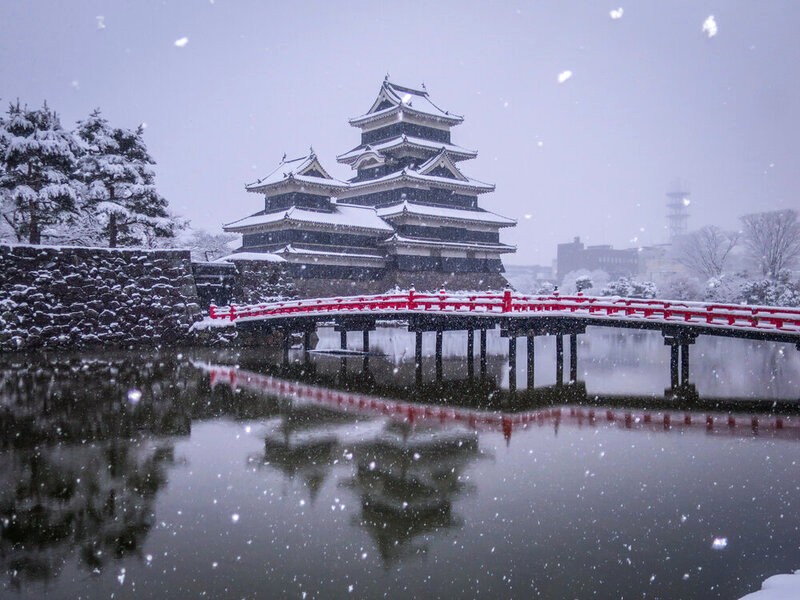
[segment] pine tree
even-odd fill
[[[9,106],[8,117],[2,123],[2,140],[0,144],[0,195],[4,225],[13,232],[18,241],[26,240],[32,244],[40,244],[48,226],[70,219],[75,210],[77,194],[72,177],[76,166],[76,154],[78,147],[72,134],[61,127],[57,114],[45,104],[39,110],[30,110],[18,102]]]
[[[77,134],[85,145],[85,153],[80,161],[79,174],[85,185],[86,210],[97,219],[102,238],[111,247],[130,245],[152,245],[154,239],[174,238],[177,223],[168,213],[166,200],[157,193],[154,183],[155,177],[152,167],[155,163],[149,154],[142,138],[143,127],[132,130],[111,127],[98,109],[92,112],[88,119],[78,123]]]

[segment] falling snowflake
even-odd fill
[[[716,23],[715,19],[713,15],[709,15],[703,23],[702,27],[702,31],[706,33],[709,38],[714,37],[718,31],[718,27]]]
[[[612,9],[609,13],[610,17],[615,20],[621,19],[623,15],[624,12],[622,7],[616,9]]]
[[[567,70],[560,72],[557,78],[558,82],[559,83],[563,83],[565,82],[572,77],[572,72],[573,71]]]
[[[130,389],[127,394],[128,401],[132,404],[137,404],[141,400],[142,396],[142,392],[137,389]]]
[[[715,538],[712,542],[712,549],[717,550],[722,550],[727,547],[728,541],[726,537]]]
[[[96,28],[99,29],[105,29],[106,27],[104,20],[104,16],[100,15],[99,15],[97,16],[96,17]]]
[[[185,47],[188,43],[188,37],[182,37],[182,38],[175,40],[174,45],[177,47],[181,48]]]

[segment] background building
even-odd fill
[[[558,244],[557,249],[557,280],[562,283],[564,276],[573,271],[584,270],[592,271],[601,270],[608,274],[611,279],[622,277],[630,277],[639,274],[639,254],[637,249],[614,249],[609,245],[584,246],[579,237],[575,237],[573,242]]]

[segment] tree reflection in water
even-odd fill
[[[170,436],[189,434],[189,415],[177,403],[183,390],[179,382],[167,385],[177,365],[155,360],[134,364],[127,360],[49,360],[45,357],[33,361],[9,360],[0,365],[0,387],[3,405],[0,409],[0,445],[3,465],[0,490],[0,563],[8,574],[11,586],[18,588],[28,581],[48,582],[55,578],[74,553],[87,571],[97,573],[113,560],[136,554],[154,523],[153,499],[166,482],[166,469],[175,463]],[[151,435],[163,437],[153,441]]]

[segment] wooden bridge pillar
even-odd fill
[[[306,363],[310,362],[310,357],[311,331],[307,329],[303,333],[303,352],[304,362]]]
[[[415,368],[416,384],[419,386],[422,382],[422,339],[423,331],[415,331]]]
[[[363,356],[363,369],[366,373],[369,369],[369,360],[370,342],[369,337],[370,329],[364,329],[362,333],[362,349],[364,353]]]
[[[474,378],[474,329],[471,328],[467,330],[467,363],[468,377],[470,380]]]
[[[442,361],[443,332],[442,329],[437,329],[435,333],[436,335],[435,349],[436,379],[437,382],[441,382],[443,374]]]
[[[509,389],[513,394],[516,390],[516,378],[517,356],[517,337],[513,334],[508,337],[509,351],[509,362],[508,366],[509,372]]]
[[[291,332],[288,330],[282,330],[282,339],[283,361],[284,365],[288,365],[289,361],[289,355]]]
[[[670,385],[673,390],[683,387],[688,387],[690,374],[689,347],[696,339],[697,333],[690,331],[663,330],[664,344],[670,346]]]
[[[487,331],[484,327],[480,331],[480,373],[481,379],[485,379],[487,375]]]
[[[527,337],[527,386],[528,390],[533,390],[534,386],[535,364],[535,336],[529,333]]]
[[[556,334],[556,385],[563,385],[564,359],[564,347],[563,334]]]
[[[673,389],[678,387],[679,383],[679,345],[676,343],[670,343],[670,384]]]
[[[346,350],[347,348],[347,331],[344,327],[340,332],[340,349],[342,350]]]
[[[681,359],[681,385],[687,385],[689,382],[689,343],[684,343],[680,345]]]
[[[577,363],[577,333],[571,333],[569,337],[570,339],[570,383],[576,383],[578,378]]]

